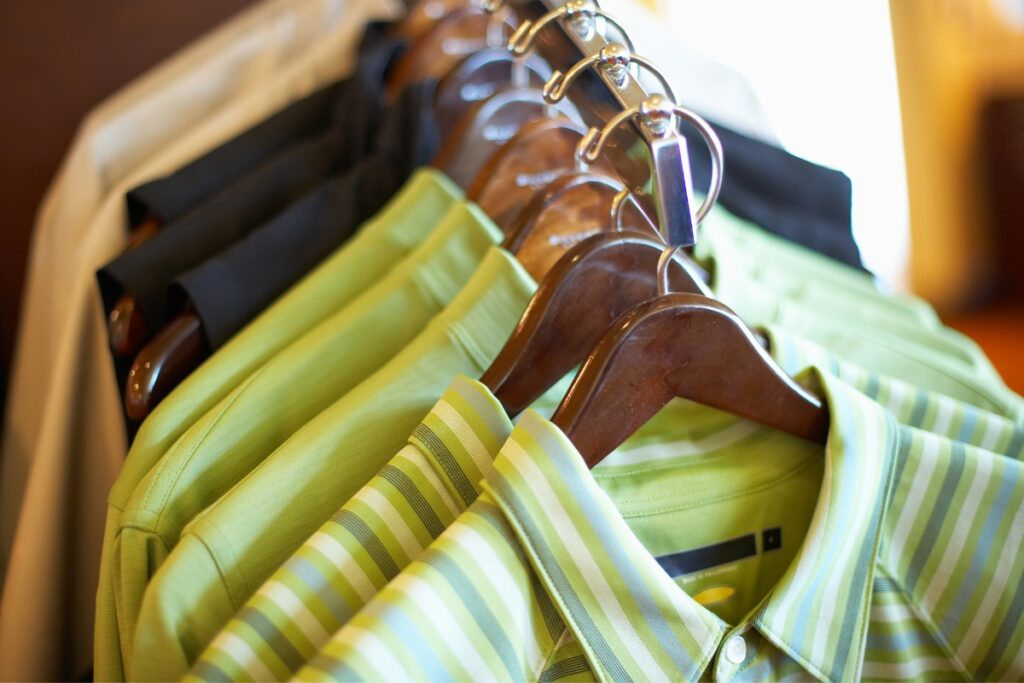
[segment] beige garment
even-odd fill
[[[68,318],[70,289],[83,233],[111,188],[172,140],[239,97],[261,86],[269,76],[308,51],[311,42],[320,39],[335,27],[347,0],[272,0],[255,6],[129,85],[94,109],[81,124],[70,150],[49,189],[38,214],[31,249],[0,458],[0,581],[6,569],[17,516],[41,423],[53,358]]]
[[[191,118],[197,124],[171,134],[160,143],[150,143],[153,152],[138,157],[145,162],[108,185],[103,201],[87,226],[41,221],[56,215],[53,206],[70,203],[73,192],[72,158],[68,160],[41,215],[40,229],[53,233],[35,241],[32,264],[51,284],[38,286],[39,321],[24,323],[20,347],[48,346],[44,356],[21,353],[17,363],[37,361],[39,366],[15,370],[36,380],[12,387],[11,403],[33,399],[40,408],[32,429],[14,431],[33,437],[17,443],[29,468],[0,603],[0,680],[78,679],[88,668],[92,653],[93,614],[106,496],[126,453],[123,420],[106,342],[104,320],[93,272],[123,247],[125,235],[124,192],[131,187],[171,171],[291,102],[349,71],[365,21],[391,14],[392,6],[380,0],[295,0],[274,6],[323,10],[313,24],[271,16],[276,31],[288,33],[292,26],[317,26],[315,31],[305,31],[306,50],[288,63],[269,68],[233,101]],[[171,118],[189,109],[187,96],[178,108],[154,108]],[[84,166],[98,188],[104,175]],[[159,97],[158,89],[148,89],[142,97]],[[79,139],[75,147],[99,143]],[[59,274],[51,270],[55,261],[63,265]],[[54,254],[39,253],[49,247]]]

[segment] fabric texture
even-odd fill
[[[1007,388],[980,348],[969,338],[938,323],[934,312],[923,301],[909,297],[890,297],[878,291],[867,275],[838,265],[811,252],[764,233],[723,211],[715,210],[705,223],[703,236],[694,256],[711,269],[714,295],[735,310],[750,325],[777,324],[816,342],[850,361],[932,391],[942,393],[1019,422],[1024,421],[1024,400]]]
[[[149,580],[175,546],[184,526],[252,471],[289,436],[377,370],[406,345],[461,289],[489,248],[500,239],[500,233],[480,211],[463,204],[452,207],[428,239],[371,288],[266,363],[198,421],[174,445],[136,488],[122,515],[106,566],[112,567],[112,576],[101,575],[101,581],[112,581],[121,651],[129,654],[133,627]]]
[[[204,652],[191,671],[191,680],[287,680],[385,585],[422,554],[428,542],[436,538],[479,494],[481,480],[490,479],[500,443],[513,426],[494,396],[482,384],[466,377],[458,377],[410,437],[409,442],[369,483],[325,523],[267,580]],[[812,362],[871,392],[900,423],[927,429],[938,427],[965,443],[1004,450],[1019,449],[1024,432],[1005,419],[918,390],[837,359],[813,344],[781,334],[772,337],[772,352],[798,371]],[[649,468],[677,456],[683,447],[698,452],[752,433],[757,427],[709,408],[681,402],[661,413],[612,454],[600,466],[602,482],[641,466]],[[552,410],[568,388],[564,381],[549,390],[539,402],[541,413]]]
[[[367,15],[387,13],[387,5],[368,0],[286,3],[271,15],[245,20],[242,31],[227,33],[221,48],[203,48],[161,74],[159,81],[169,86],[170,99],[148,98],[162,87],[143,84],[141,94],[100,128],[86,127],[63,168],[85,172],[80,184],[69,170],[56,181],[72,187],[62,199],[44,207],[32,250],[24,318],[21,325],[5,424],[4,459],[3,498],[6,568],[0,611],[0,677],[18,680],[40,678],[77,679],[89,668],[98,559],[102,536],[102,501],[123,462],[126,450],[123,418],[110,364],[103,319],[94,281],[96,268],[122,249],[125,234],[124,191],[144,180],[167,172],[243,130],[291,100],[337,78],[349,68],[354,39]],[[226,72],[204,61],[224,49],[261,57],[247,68],[244,61],[226,65]],[[89,177],[102,172],[103,194],[95,193]],[[213,98],[204,92],[219,79],[224,88]],[[262,54],[258,36],[273,37]],[[140,129],[140,150],[133,146],[134,135]],[[90,161],[71,164],[83,153]],[[188,93],[196,95],[194,112]]]
[[[396,426],[412,430],[403,407],[418,399],[427,402],[418,409],[424,414],[430,405],[425,396],[403,396],[400,402],[391,389],[378,389],[386,381],[397,385],[403,372],[412,383],[411,359],[429,347],[421,338],[405,349],[393,363],[307,424],[238,486],[190,526],[147,590],[135,637],[137,651],[168,653],[163,662],[150,656],[143,665],[152,667],[137,674],[144,678],[177,677],[200,654],[193,648],[205,645],[261,584],[301,541],[335,510],[321,505],[335,496],[339,506],[384,463],[379,452],[368,458],[366,432],[388,425],[382,438],[390,438]],[[500,250],[492,254],[450,308],[457,308],[483,288],[481,278],[492,277],[495,264],[506,274],[490,287],[492,296],[508,297],[509,283],[519,282],[512,290],[532,289],[532,284],[511,276],[519,266]],[[272,524],[241,513],[254,508],[257,497],[267,509],[266,499],[315,501],[277,513]],[[491,344],[502,344],[518,316],[505,311],[511,320],[476,333],[470,348],[479,347],[481,335]],[[337,472],[320,464],[331,454],[360,452],[358,463]],[[423,382],[437,377],[434,372],[446,366],[434,364],[415,382],[416,392],[428,392]],[[868,276],[854,273],[851,283],[873,292]],[[447,336],[465,348],[465,333]],[[194,615],[201,594],[203,615],[200,621]],[[394,413],[386,417],[385,401],[390,399]],[[269,549],[266,541],[270,537],[281,541]],[[437,334],[434,322],[423,335]],[[858,356],[870,360],[870,346]],[[520,308],[525,305],[525,295],[519,292]],[[440,395],[441,387],[434,388],[433,401]],[[438,350],[451,342],[434,342]],[[368,424],[357,425],[361,416]]]
[[[433,109],[435,83],[426,82],[407,87],[395,103],[377,112],[379,119],[367,112],[370,125],[367,131],[372,150],[349,170],[338,174],[235,244],[175,279],[169,298],[172,312],[191,304],[202,322],[207,341],[214,350],[223,345],[231,336],[330,253],[362,223],[380,209],[415,169],[433,157],[440,145],[440,137]]]
[[[241,240],[253,230],[296,201],[335,172],[349,168],[365,155],[369,122],[378,106],[384,73],[402,49],[402,41],[383,37],[383,23],[368,27],[360,47],[356,73],[275,114],[270,120],[299,118],[303,122],[322,109],[348,111],[345,121],[331,124],[330,117],[321,114],[315,121],[324,124],[305,139],[295,138],[287,148],[246,173],[222,189],[197,204],[144,243],[124,253],[96,272],[107,318],[126,292],[136,299],[151,335],[168,323],[167,288],[173,279]],[[255,156],[253,149],[266,145],[270,134],[261,123],[168,179],[157,182],[162,194],[173,195],[179,203],[197,193],[198,181],[215,170],[227,172],[225,156],[234,163]],[[134,358],[113,358],[118,387],[124,387]],[[294,108],[304,113],[305,117],[282,117]],[[286,131],[280,124],[269,131],[280,137]],[[304,133],[311,125],[307,124],[294,134]],[[332,100],[324,104],[325,92]]]
[[[406,438],[441,395],[455,374],[479,375],[488,366],[512,330],[536,284],[508,253],[493,247],[462,291],[426,329],[380,370],[306,424],[216,504],[190,524],[147,588],[134,636],[131,679],[166,680],[183,676],[205,647],[243,604],[310,534],[375,475],[404,444]],[[344,456],[345,467],[337,466]]]
[[[831,681],[939,677],[1012,680],[1024,673],[1020,601],[1013,600],[1024,566],[1017,554],[1024,528],[1024,482],[1021,461],[897,423],[880,405],[828,373],[812,370],[802,377],[824,392],[832,420],[827,448],[764,433],[756,448],[766,456],[753,462],[745,438],[697,457],[687,452],[660,467],[606,480],[588,470],[568,439],[539,413],[528,412],[501,450],[483,494],[413,563],[368,604],[298,676],[299,680],[433,678],[571,680],[665,679],[776,680],[788,677]],[[720,603],[703,606],[689,592],[709,579],[698,575],[670,575],[656,559],[740,531],[756,535],[754,554],[718,567],[717,582],[737,580],[740,614],[733,627],[718,614],[728,609]],[[780,535],[770,547],[762,531],[768,526]],[[732,476],[720,477],[727,462]],[[965,584],[950,577],[978,579]]]
[[[141,426],[128,456],[109,493],[95,611],[96,627],[96,677],[103,680],[124,675],[114,586],[114,547],[122,514],[136,488],[171,447],[192,426],[270,358],[351,302],[418,246],[454,202],[461,196],[461,191],[440,174],[430,170],[419,170],[398,195],[348,242],[262,314],[192,374],[164,400]],[[128,573],[141,570],[129,568]]]
[[[842,172],[820,166],[795,156],[776,146],[744,135],[712,121],[712,126],[721,141],[726,169],[718,202],[730,211],[772,233],[855,268],[864,268],[852,231],[852,184]],[[709,186],[711,173],[711,154],[699,133],[691,126],[683,126],[683,133],[687,140],[694,187],[702,189]]]

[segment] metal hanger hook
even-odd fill
[[[716,202],[721,191],[724,163],[724,156],[721,143],[716,133],[704,119],[692,111],[676,104],[663,95],[656,94],[648,97],[638,106],[622,111],[614,117],[600,130],[593,126],[580,141],[576,150],[578,160],[584,164],[591,164],[597,160],[610,137],[619,126],[632,119],[639,118],[645,127],[656,137],[665,138],[677,133],[672,120],[677,117],[688,122],[698,130],[711,152],[712,164],[709,190],[695,216],[697,224],[701,223]]]
[[[566,4],[547,13],[534,21],[524,21],[509,40],[508,47],[514,54],[523,54],[529,50],[540,31],[556,19],[564,18],[570,29],[582,38],[587,39],[591,38],[596,30],[596,18],[601,17],[617,29],[626,43],[633,49],[632,42],[619,22],[602,10],[596,0],[570,0]]]
[[[630,64],[636,64],[644,67],[658,79],[670,100],[675,101],[674,92],[665,78],[649,60],[632,52],[631,48],[619,43],[612,43],[605,46],[596,54],[579,61],[565,73],[556,70],[545,84],[543,90],[545,98],[552,103],[563,99],[569,88],[582,72],[592,66],[598,66],[608,75],[615,86],[620,89],[626,85]]]
[[[658,296],[663,296],[670,293],[669,271],[669,267],[673,259],[677,253],[682,247],[678,246],[667,246],[660,256],[657,265]]]

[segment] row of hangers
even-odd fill
[[[689,399],[816,442],[825,441],[829,417],[821,400],[785,375],[766,351],[766,343],[711,294],[708,275],[685,252],[697,239],[697,227],[717,198],[724,166],[720,142],[703,118],[680,106],[654,65],[639,55],[620,25],[592,0],[530,2],[514,6],[500,0],[418,0],[394,29],[412,45],[387,76],[390,94],[422,79],[438,79],[435,104],[444,144],[432,164],[459,184],[505,233],[504,245],[541,284],[512,335],[482,379],[513,418],[578,365],[580,369],[552,419],[577,447],[592,468],[673,398]],[[188,310],[140,349],[131,345],[141,337],[130,299],[119,303],[121,333],[112,335],[115,353],[138,353],[124,395],[129,416],[140,418],[208,354],[198,318]],[[712,152],[713,170],[710,190],[700,208],[694,208],[686,143],[677,130],[680,120],[696,126]],[[551,53],[565,54],[567,45],[576,50],[575,64],[564,72],[552,69]],[[640,66],[655,77],[665,93],[649,94],[634,72]],[[617,42],[606,39],[610,28],[620,36]]]

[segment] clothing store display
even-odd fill
[[[503,446],[481,497],[425,551],[425,557],[397,577],[335,637],[299,680],[331,676],[393,679],[426,677],[541,679],[572,672],[603,680],[661,676],[694,680],[701,676],[762,680],[795,676],[837,681],[907,672],[963,675],[968,678],[1019,677],[1020,610],[1007,610],[1020,578],[1020,562],[1011,569],[987,552],[991,527],[1002,511],[1018,512],[1024,502],[1019,461],[894,423],[883,408],[839,380],[816,373],[827,394],[833,423],[824,456],[811,443],[785,443],[779,434],[763,434],[758,446],[767,456],[755,463],[730,446],[651,476],[639,473],[607,493],[558,429],[535,413],[528,413]],[[722,574],[671,569],[681,553],[701,548],[718,554]],[[724,581],[736,592],[706,607],[692,597]],[[921,520],[918,504],[942,492],[949,506]],[[1016,548],[1024,527],[997,524],[995,534]],[[999,507],[976,516],[982,491],[1001,491]],[[733,538],[750,539],[746,549],[729,554],[716,543]],[[674,547],[669,539],[683,525],[690,530],[688,548]],[[955,569],[979,580],[963,586],[946,580]],[[718,462],[735,461],[729,481],[720,479]],[[679,502],[673,510],[658,509],[658,499]]]
[[[479,362],[478,375],[493,359],[536,285],[507,251],[493,250],[452,304],[410,346],[363,385],[350,392],[296,433],[236,487],[202,514],[183,534],[147,589],[135,634],[135,652],[161,652],[146,659],[132,675],[149,680],[180,677],[199,653],[188,650],[192,642],[208,638],[231,616],[287,556],[289,548],[280,543],[267,544],[268,538],[305,538],[336,508],[355,493],[401,444],[379,439],[367,443],[367,431],[386,418],[388,436],[395,436],[403,415],[423,414],[444,389],[429,382],[471,370],[470,362]],[[332,465],[343,447],[359,451],[358,461],[341,470]],[[194,613],[200,604],[213,629],[207,634],[195,620]],[[466,349],[444,364],[436,356],[445,349]],[[289,507],[295,495],[305,501],[301,516]],[[853,346],[861,356],[869,356],[872,348],[859,343]],[[258,498],[262,522],[252,515]],[[458,332],[443,332],[454,323]],[[416,425],[406,422],[406,434]]]
[[[157,71],[157,82],[128,89],[124,105],[113,101],[110,123],[100,109],[94,126],[83,130],[74,149],[88,149],[89,161],[66,165],[58,183],[68,191],[44,207],[32,250],[24,312],[10,384],[4,425],[3,528],[9,538],[0,611],[0,678],[18,680],[38,678],[79,679],[89,668],[104,500],[126,454],[124,419],[110,364],[105,325],[95,286],[95,270],[121,249],[125,236],[124,193],[144,180],[168,172],[241,131],[287,103],[350,71],[350,58],[364,21],[392,10],[376,0],[271,3],[272,12],[243,17],[243,24]],[[100,154],[102,178],[112,181],[95,195],[96,204],[82,204],[90,191],[92,154]],[[135,126],[145,129],[141,150],[114,151],[121,146],[131,147]],[[171,87],[170,100],[149,100],[147,94],[163,86]]]
[[[334,125],[339,110],[376,112],[383,73],[400,48],[402,42],[380,36],[384,29],[369,27],[362,40],[355,74],[299,101],[166,178],[137,187],[128,193],[128,212],[159,216],[166,224],[156,236],[121,255],[98,271],[100,290],[108,317],[121,296],[127,293],[137,298],[148,326],[153,330],[166,323],[166,288],[173,278],[232,244],[289,205],[337,169],[347,167],[364,156],[370,114],[354,117],[367,123],[357,129],[351,121]],[[216,182],[224,185],[209,189]]]
[[[499,234],[487,218],[463,205],[454,205],[427,240],[371,288],[268,362],[192,426],[135,488],[133,496],[123,511],[106,566],[112,567],[112,576],[100,576],[113,584],[122,653],[129,653],[132,632],[146,585],[176,543],[183,527],[217,500],[275,450],[284,439],[366,378],[409,342],[460,289]]]
[[[385,203],[412,171],[433,156],[439,143],[436,121],[431,113],[434,85],[423,83],[404,90],[398,103],[381,114],[379,141],[371,155],[310,193],[239,242],[175,279],[176,292],[170,294],[172,309],[182,310],[186,302],[194,307],[203,323],[206,340],[217,349],[262,309],[327,255]]]
[[[414,560],[480,494],[479,482],[493,480],[493,458],[514,427],[498,402],[481,383],[459,376],[412,434],[408,443],[378,474],[304,543],[239,611],[193,667],[191,675],[195,680],[286,680],[305,662],[378,591]],[[658,440],[650,445],[630,448],[630,441],[602,463],[602,474],[669,461],[689,445],[688,456],[703,450],[701,445],[734,438],[737,445],[756,428],[692,403],[669,407],[643,428],[634,441]],[[776,334],[771,341],[792,367],[805,368],[811,358],[839,378],[849,378],[880,396],[893,397],[886,407],[899,422],[931,431],[935,424],[924,417],[941,413],[945,398],[916,391],[896,380],[868,374],[816,348]],[[946,436],[974,446],[997,448],[1020,460],[1024,446],[1024,431],[1008,421],[961,404],[952,408],[958,418],[946,420]],[[556,386],[549,394],[564,394],[564,386]]]
[[[118,681],[453,680],[545,681],[1024,680],[1024,405],[974,340],[945,326],[929,302],[885,289],[863,266],[851,226],[851,181],[844,175],[782,149],[746,76],[687,47],[635,0],[501,3],[278,0],[259,6],[134,84],[91,115],[40,213],[27,300],[3,445],[1,679]],[[510,49],[554,74],[546,84],[522,81]],[[496,222],[493,198],[514,185]],[[547,121],[557,109],[580,119]]]
[[[112,193],[116,186],[175,140],[245,96],[256,102],[268,101],[267,84],[276,72],[301,59],[320,39],[333,35],[350,36],[360,29],[341,20],[369,10],[367,3],[332,0],[270,0],[256,5],[155,68],[100,104],[80,125],[69,151],[41,206],[33,236],[22,314],[4,425],[0,553],[0,566],[6,568],[15,523],[43,413],[52,358],[56,354],[72,297],[50,295],[51,288],[67,294],[90,220],[109,195],[123,203],[123,194]],[[252,115],[256,121],[267,109],[254,105]],[[238,128],[217,134],[229,138]],[[336,68],[343,73],[346,64],[342,58]],[[187,161],[192,151],[186,148],[181,158]],[[170,160],[169,170],[183,161]],[[293,80],[287,88],[303,87]],[[271,99],[264,107],[277,106]]]

